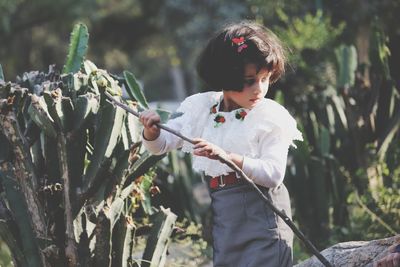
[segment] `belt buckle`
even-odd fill
[[[227,184],[225,184],[223,176],[225,175],[220,175],[219,178],[219,187],[221,188],[225,186]]]

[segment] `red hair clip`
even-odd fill
[[[237,37],[232,39],[232,43],[238,46],[237,50],[239,53],[244,49],[248,47],[246,43],[245,45],[245,41],[246,41],[243,36],[241,37]]]

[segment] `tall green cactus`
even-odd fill
[[[75,73],[79,71],[83,62],[85,56],[88,48],[88,42],[89,36],[87,26],[81,23],[76,25],[75,25],[71,35],[70,43],[69,52],[66,63],[63,69],[63,73],[68,73],[70,72]]]
[[[335,49],[335,53],[338,65],[338,69],[339,71],[337,77],[337,84],[339,88],[350,87],[354,85],[355,81],[355,77],[357,65],[357,54],[355,46],[347,46],[342,44],[337,48]]]
[[[0,235],[12,249],[15,266],[56,266],[131,266],[135,231],[131,210],[125,208],[130,205],[136,191],[149,190],[149,184],[139,187],[137,178],[148,172],[162,156],[153,156],[140,151],[140,128],[130,114],[108,102],[104,94],[105,90],[122,102],[122,88],[129,84],[132,99],[147,107],[147,103],[133,74],[125,73],[126,78],[114,79],[112,75],[98,68],[89,61],[83,61],[87,49],[88,35],[86,25],[80,24],[74,27],[67,61],[60,76],[52,66],[48,73],[36,72],[25,73],[16,83],[0,82],[0,143],[2,148],[0,152],[0,181],[5,193],[0,196],[2,205],[0,211]],[[171,232],[161,227],[156,230],[162,232],[161,241],[154,245],[157,236],[151,236],[149,245],[158,257],[165,257],[166,241]],[[177,217],[170,212],[158,222],[171,229]]]

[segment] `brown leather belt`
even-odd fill
[[[243,179],[237,177],[235,172],[231,172],[226,175],[222,175],[214,177],[209,180],[209,187],[214,190],[217,189],[223,188],[223,187],[237,184],[241,184],[243,183]]]

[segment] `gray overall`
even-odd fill
[[[214,267],[281,267],[292,266],[292,248],[293,232],[284,222],[281,218],[274,213],[265,203],[255,190],[247,184],[242,184],[220,189],[215,191],[211,191],[213,219],[213,259]],[[259,187],[263,192],[273,203],[280,210],[284,209],[287,215],[291,218],[290,200],[286,187],[282,184],[276,188],[270,189]]]

